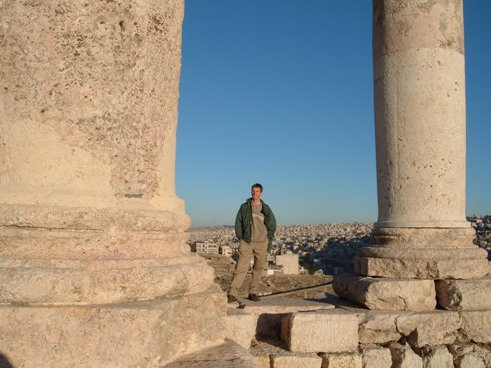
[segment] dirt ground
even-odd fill
[[[323,285],[329,288],[333,276],[327,275],[286,275],[278,274],[263,277],[259,286],[259,295],[265,295],[286,293],[288,297],[310,297],[312,293],[316,293],[319,291],[310,291],[305,289]],[[229,290],[234,268],[234,263],[230,258],[219,255],[208,255],[204,257],[209,265],[213,267],[215,271],[215,282],[219,284],[223,291]],[[241,290],[246,296],[251,277],[249,272]]]

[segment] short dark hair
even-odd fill
[[[261,184],[257,183],[256,183],[251,186],[251,190],[254,188],[260,188],[261,192],[263,191],[263,186]]]

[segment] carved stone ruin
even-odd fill
[[[489,269],[486,251],[473,245],[474,231],[465,216],[465,128],[465,68],[462,2],[457,0],[432,2],[385,0],[374,0],[373,17],[373,48],[378,191],[378,218],[373,233],[374,245],[359,250],[354,269],[361,278],[353,283],[365,283],[364,276],[376,277],[370,282],[387,282],[383,278],[392,279],[391,291],[380,298],[397,298],[409,292],[419,299],[418,290],[423,290],[428,280],[439,279],[478,279],[487,275]],[[337,284],[337,292],[347,298],[360,301],[360,295],[353,295],[353,290],[360,287],[348,283],[343,276]],[[406,299],[401,309],[418,308]],[[421,288],[414,283],[408,284],[406,279],[420,279]],[[435,305],[418,303],[420,308],[433,309]],[[368,294],[363,299],[371,299]]]
[[[360,251],[355,263],[357,274],[335,279],[338,293],[367,307],[362,309],[330,304],[293,306],[259,305],[226,313],[226,297],[213,282],[213,270],[199,257],[190,253],[184,232],[190,224],[182,200],[175,195],[174,174],[183,0],[111,1],[6,1],[0,1],[0,365],[18,368],[105,367],[189,367],[192,361],[184,355],[199,351],[194,362],[221,367],[348,366],[352,367],[453,366],[483,366],[491,361],[491,304],[486,252],[472,245],[473,231],[465,219],[465,96],[462,0],[415,1],[374,0],[373,42],[379,214],[374,233],[375,244]],[[257,332],[273,326],[288,346],[290,354],[259,355],[255,361],[244,352]],[[222,345],[225,334],[239,344]],[[213,359],[225,358],[229,365],[214,365]],[[435,311],[435,296],[443,310]]]
[[[184,232],[189,225],[183,201],[175,195],[174,174],[183,0],[113,1],[0,1],[0,343],[0,354],[15,367],[157,367],[183,354],[216,344],[223,340],[223,317],[226,303],[224,295],[214,283],[213,271],[200,257],[190,254]]]

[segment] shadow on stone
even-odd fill
[[[0,368],[15,368],[9,361],[7,357],[4,354],[0,353]]]
[[[281,319],[287,315],[287,313],[275,314],[277,313],[264,313],[258,316],[256,335],[258,338],[265,339],[279,339],[281,334]]]

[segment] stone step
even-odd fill
[[[258,302],[254,302],[240,299],[238,303],[229,304],[226,319],[226,336],[244,347],[248,348],[252,339],[256,337],[279,339],[281,334],[281,319],[288,314],[301,311],[332,310],[335,306],[322,300],[317,301],[294,298],[269,297],[263,298]]]
[[[354,352],[358,350],[359,336],[358,332],[359,324],[359,319],[357,314],[339,308],[332,310],[301,312],[291,313],[282,319],[281,330],[281,339],[286,342],[289,350],[297,352],[313,353],[330,352],[336,353],[341,352]]]
[[[450,310],[491,310],[491,276],[485,277],[487,278],[470,280],[436,280],[436,293],[439,305],[444,308]]]
[[[223,344],[202,350],[192,354],[181,357],[176,361],[161,368],[262,368],[254,357],[245,349],[236,343],[228,339],[226,339]]]
[[[375,310],[409,310],[413,311],[430,310],[434,310],[436,306],[436,297],[435,284],[433,280],[402,279],[375,278],[348,274],[335,275],[333,284],[336,294],[343,298],[353,301],[367,308]]]
[[[322,364],[322,359],[318,354],[308,353],[297,353],[289,351],[285,343],[279,340],[266,339],[268,340],[256,342],[250,350],[251,354],[256,360],[261,368],[321,368]]]

